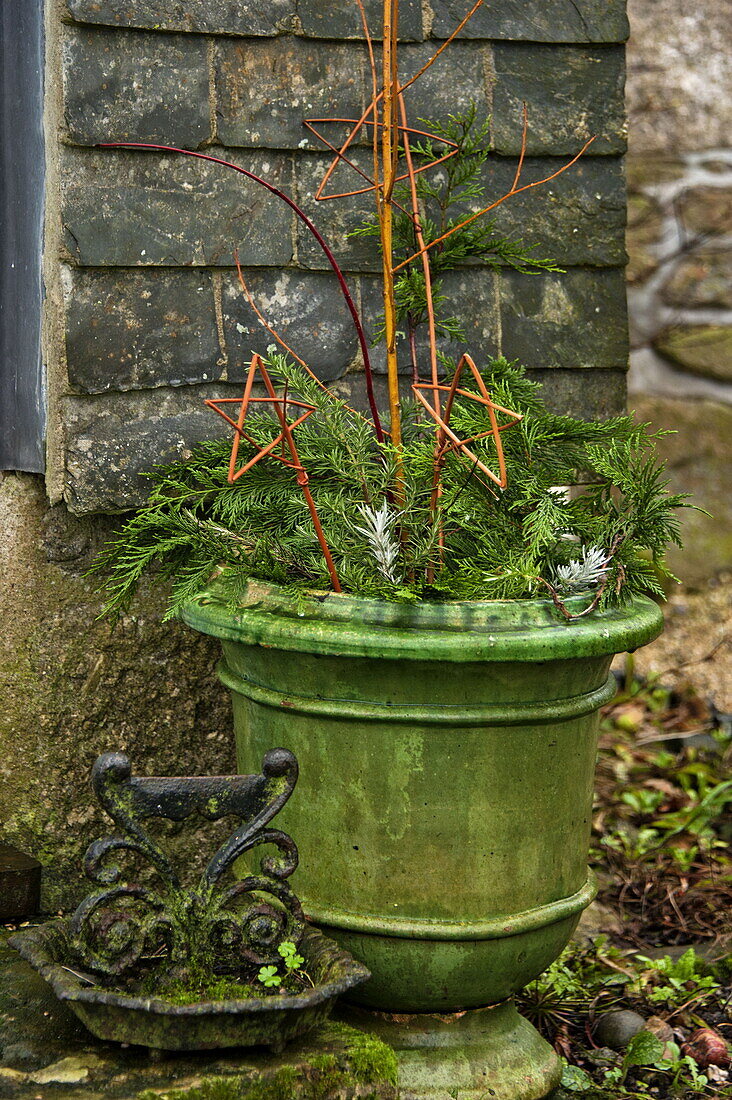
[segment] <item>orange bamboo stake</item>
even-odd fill
[[[433,307],[430,263],[426,251],[421,251],[420,255],[423,269],[428,326],[428,332],[430,355],[430,373],[435,392],[434,396],[435,410],[439,415],[440,407],[439,391],[437,388],[439,380],[438,373],[435,318]],[[414,223],[416,239],[420,249],[424,249],[424,238],[418,200],[416,181],[408,133],[406,109],[403,94],[399,92],[399,105],[401,118],[405,160],[409,178],[412,209],[412,218]]]
[[[398,88],[397,54],[398,0],[384,0],[382,58],[383,93],[381,148],[381,170],[383,182],[381,192],[380,215],[380,231],[382,250],[383,282],[387,375],[392,441],[397,449],[401,448],[401,408],[399,394],[398,365],[396,346],[396,314],[393,265],[393,220],[392,197],[396,174],[396,161],[398,154],[398,130],[395,112],[395,100]],[[394,497],[398,505],[402,498],[401,472],[398,466]]]

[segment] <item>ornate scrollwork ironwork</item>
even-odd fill
[[[279,960],[277,948],[285,939],[298,943],[305,927],[301,905],[286,881],[298,865],[297,847],[289,835],[268,825],[289,799],[296,784],[299,769],[294,755],[286,749],[273,749],[264,756],[261,775],[207,777],[133,777],[129,759],[121,753],[105,753],[96,760],[92,770],[92,786],[100,803],[121,832],[92,842],[84,857],[85,874],[99,887],[82,902],[71,919],[72,942],[80,965],[107,976],[120,976],[144,958],[166,957],[172,966],[187,972],[194,968],[227,972],[248,964],[267,964]],[[214,822],[228,815],[236,816],[241,824],[210,859],[195,887],[185,888],[174,865],[141,823],[152,818],[182,821],[195,816]],[[160,885],[155,887],[124,882],[121,868],[112,857],[122,851],[137,854],[153,867]],[[258,873],[250,873],[231,886],[223,886],[221,880],[239,857],[261,845],[273,845],[278,852],[261,857]]]

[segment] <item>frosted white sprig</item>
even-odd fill
[[[394,532],[400,514],[393,509],[384,501],[378,510],[368,505],[358,505],[365,523],[363,527],[356,526],[355,530],[365,537],[382,576],[392,584],[399,584],[400,580],[396,574],[395,569],[401,548]]]
[[[607,572],[609,565],[609,557],[601,547],[583,547],[581,559],[572,559],[565,565],[558,566],[556,570],[556,582],[558,587],[565,592],[572,593],[595,587],[601,583]]]

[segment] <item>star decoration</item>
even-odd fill
[[[350,158],[345,153],[356,139],[364,126],[378,129],[383,128],[383,123],[369,119],[369,115],[375,112],[375,103],[373,99],[359,119],[345,118],[315,118],[303,121],[305,126],[327,149],[334,153],[334,157],[328,166],[314,196],[317,201],[324,201],[355,196],[372,192],[378,188],[374,180]],[[408,126],[403,125],[398,127],[399,134],[410,134],[436,142],[448,148],[447,153],[413,170],[415,176],[437,166],[457,154],[458,146],[443,135],[438,135]],[[325,193],[325,188],[340,163],[345,164],[358,174],[366,182],[367,186],[354,190],[334,193]],[[317,126],[330,123],[346,125],[351,127],[340,147],[330,142]],[[410,172],[395,176],[395,183],[410,178]],[[402,210],[398,203],[393,204]]]
[[[315,195],[316,200],[339,198],[376,191],[380,186],[346,156],[346,151],[356,139],[363,126],[372,126],[375,145],[378,130],[384,125],[378,120],[378,106],[384,97],[384,92],[377,92],[378,70],[374,54],[372,37],[369,31],[364,0],[356,0],[367,45],[374,93],[360,119],[328,118],[305,120],[305,126],[328,148],[335,154]],[[419,79],[434,63],[482,5],[483,0],[476,0],[470,10],[447,39],[418,71],[403,83],[398,80],[395,66],[393,94],[398,98]],[[439,164],[455,155],[458,150],[457,144],[448,140],[444,135],[437,135],[411,128],[403,117],[402,126],[396,126],[395,130],[405,138],[411,133],[433,140],[448,148],[448,153],[415,170],[410,168],[405,174],[395,177],[393,182],[408,179]],[[324,194],[325,186],[339,163],[345,163],[365,179],[368,184],[366,188],[340,194]],[[314,125],[328,122],[346,124],[352,127],[339,149],[328,141]],[[397,3],[392,3],[394,35],[397,21]]]
[[[522,419],[522,415],[505,408],[493,402],[483,380],[473,360],[468,354],[464,354],[458,364],[450,384],[415,383],[412,387],[414,394],[438,426],[438,450],[441,460],[451,450],[462,453],[491,480],[501,488],[505,488],[507,484],[506,468],[500,433],[513,426]],[[465,439],[460,439],[450,427],[450,417],[456,394],[485,406],[492,428]],[[499,470],[498,474],[489,469],[467,445],[489,436],[493,437],[496,447]],[[469,367],[479,390],[479,394],[460,388],[459,383],[465,364]],[[512,418],[509,422],[499,426],[496,413],[500,412]],[[444,410],[440,410],[440,393],[447,394]],[[430,404],[423,391],[432,393],[434,404]]]
[[[235,431],[228,472],[228,482],[232,484],[261,460],[268,455],[298,471],[298,481],[303,475],[307,477],[299,459],[292,432],[315,411],[315,406],[289,398],[286,393],[279,398],[259,354],[254,354],[248,370],[243,398],[210,399],[205,401],[206,406],[219,414]],[[269,443],[262,447],[243,429],[249,409],[252,404],[271,404],[280,424],[281,432]],[[237,470],[236,466],[241,438],[256,448],[256,454]],[[258,372],[269,395],[265,397],[252,397],[252,389]],[[238,417],[236,421],[225,412],[221,405],[239,405]],[[286,414],[288,406],[303,410],[292,423],[288,423]],[[285,443],[289,452],[289,458],[285,451]],[[279,446],[281,453],[274,453]]]
[[[286,388],[282,397],[278,396],[261,357],[255,353],[252,357],[247,374],[243,398],[207,399],[205,404],[223,418],[235,431],[228,472],[228,483],[232,484],[265,457],[269,456],[296,471],[298,484],[302,489],[334,590],[340,593],[342,589],[309,486],[309,477],[300,460],[293,434],[294,430],[316,411],[315,406],[288,397]],[[262,446],[244,430],[247,414],[252,404],[268,404],[272,406],[280,425],[280,433],[269,443]],[[240,468],[236,468],[239,447],[242,437],[255,448],[255,455]],[[267,393],[267,397],[252,397],[252,391],[257,374],[261,376]],[[234,420],[220,406],[239,403],[238,419]],[[288,422],[287,411],[289,406],[303,410],[292,422]],[[279,453],[275,453],[277,447],[281,447]]]

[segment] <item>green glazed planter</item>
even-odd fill
[[[253,772],[267,749],[283,746],[295,752],[300,766],[299,796],[282,811],[283,826],[297,841],[302,861],[293,881],[306,913],[328,934],[367,966],[374,977],[351,995],[358,1004],[393,1013],[444,1013],[502,1002],[544,970],[563,949],[595,890],[586,866],[599,709],[612,695],[611,656],[651,641],[662,629],[662,612],[652,601],[638,597],[629,606],[566,623],[549,601],[459,602],[410,606],[332,594],[295,601],[273,585],[251,584],[238,611],[229,611],[212,590],[186,608],[183,619],[194,628],[222,639],[224,655],[218,673],[233,695],[239,771]]]

